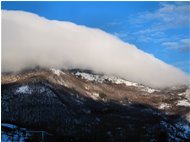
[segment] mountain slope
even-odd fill
[[[61,141],[77,141],[81,140],[96,141],[186,141],[190,140],[190,126],[189,122],[190,106],[189,90],[188,86],[183,86],[170,88],[166,88],[162,90],[158,90],[135,83],[127,81],[117,77],[95,74],[89,71],[75,70],[70,70],[64,71],[53,69],[49,70],[41,69],[30,70],[17,74],[2,74],[2,94],[1,98],[2,104],[2,122],[7,123],[15,124],[20,127],[24,127],[30,130],[42,130],[47,132],[52,135],[45,141]]]

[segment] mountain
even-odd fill
[[[175,86],[170,88],[156,89],[126,80],[118,77],[101,74],[97,74],[89,70],[74,69],[70,70],[44,69],[38,69],[25,70],[19,73],[2,73],[1,82],[1,110],[2,132],[2,141],[10,140],[15,141],[88,141],[100,142],[101,141],[123,141],[136,142],[140,141],[144,142],[151,141],[155,142],[174,141],[190,141],[190,86]]]

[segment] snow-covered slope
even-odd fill
[[[141,90],[149,93],[153,93],[155,91],[159,91],[156,89],[152,89],[154,88],[147,87],[140,84],[128,81],[124,79],[122,79],[118,77],[114,76],[104,75],[93,74],[85,72],[78,71],[74,73],[73,74],[75,75],[82,78],[83,79],[87,80],[88,81],[92,81],[100,83],[105,83],[107,82],[117,84],[121,84],[122,86],[122,84],[127,86],[131,86],[140,88]]]

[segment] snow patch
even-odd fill
[[[183,96],[187,94],[185,93],[184,91],[183,93],[179,93],[178,96]]]
[[[94,92],[91,94],[91,98],[95,100],[98,100],[99,96],[99,93]]]
[[[149,87],[146,87],[137,83],[135,83],[119,78],[114,76],[104,75],[97,75],[88,73],[80,72],[79,71],[73,74],[80,77],[83,79],[90,81],[94,81],[99,83],[110,82],[116,84],[123,84],[127,86],[133,86],[138,87],[143,91],[150,93],[152,93],[156,91],[160,91],[158,90],[156,90]]]
[[[25,86],[22,86],[16,89],[16,93],[29,94],[33,93],[32,92],[32,91],[29,87],[28,85],[23,85]]]
[[[86,90],[89,90],[89,86],[84,86]]]
[[[142,87],[142,89],[141,90],[146,92],[151,93],[155,92],[157,90],[147,87]]]
[[[177,106],[183,106],[190,107],[190,102],[187,100],[180,100],[177,102]]]
[[[94,93],[96,92],[92,93],[93,96],[98,97],[99,97],[99,93]]]
[[[12,124],[6,123],[2,123],[1,126],[12,129],[16,128],[17,126]]]
[[[95,75],[93,75],[91,74],[78,72],[74,74],[77,76],[79,76],[83,79],[89,80],[90,81],[97,81],[96,78],[97,80],[97,76]]]
[[[161,105],[160,103],[159,109],[163,109],[171,107],[170,106],[170,105],[166,103],[162,103]]]
[[[86,92],[90,98],[91,97],[93,100],[97,100],[100,99],[99,93],[94,92],[90,93],[92,92]]]
[[[184,96],[188,99],[190,100],[190,88],[187,89],[183,92],[178,94],[178,96]]]
[[[1,141],[4,142],[23,142],[27,141],[31,138],[32,138],[37,135],[43,137],[44,134],[50,134],[44,131],[33,131],[26,128],[25,128],[15,125],[7,123],[1,123]],[[6,129],[8,128],[9,130]]]
[[[46,91],[45,87],[39,87],[39,92],[42,93]]]
[[[127,86],[136,86],[139,84],[128,81],[125,80],[117,77],[105,75],[97,75],[81,72],[77,72],[73,74],[76,74],[74,75],[81,77],[83,79],[85,79],[89,81],[94,81],[100,83],[102,83],[108,81],[112,83],[119,84],[125,84]]]
[[[31,86],[27,85],[23,85],[23,86],[18,87],[15,92],[17,93],[15,94],[31,94],[29,95],[34,94],[43,94],[43,93],[48,96],[52,96],[55,97],[56,96],[50,89],[40,85],[41,86],[35,85],[29,85]]]
[[[181,137],[189,138],[190,136],[190,125],[185,123],[179,122],[174,125],[184,133],[180,134],[183,136]]]
[[[70,86],[62,79],[60,79],[56,82],[59,82],[57,83],[63,86],[68,87]]]
[[[26,129],[27,128],[21,128],[15,125],[6,123],[2,123],[1,126],[7,128],[11,129],[11,132],[10,130],[8,131],[7,131],[3,129],[1,131],[1,141],[4,142],[8,142],[17,141],[22,142],[26,141],[26,140],[30,135]]]
[[[190,86],[185,92],[185,96],[190,102]]]
[[[65,74],[65,73],[58,69],[51,68],[51,70],[55,75],[60,76],[61,74]]]
[[[114,83],[119,84],[125,84],[127,86],[137,86],[139,84],[131,82],[121,79],[117,78],[114,78],[113,81]]]
[[[96,75],[88,73],[81,72],[77,71],[79,72],[73,73],[77,76],[81,77],[83,79],[90,81],[94,81],[99,83],[103,83],[108,81],[109,82],[116,84],[123,84],[127,86],[132,86],[139,87],[142,91],[150,93],[152,93],[156,91],[160,91],[159,90],[153,89],[149,87],[146,87],[137,83],[132,82],[119,78],[114,76],[104,75]]]
[[[182,137],[180,138],[188,139],[189,139],[190,135],[190,125],[186,123],[182,122],[177,122],[175,125],[174,123],[175,127],[168,123],[164,121],[161,121],[160,124],[166,128],[168,132],[168,137],[169,135],[168,140],[169,142],[171,141],[182,142],[180,141],[182,140],[177,137],[176,136],[176,135]]]

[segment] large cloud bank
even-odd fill
[[[38,66],[50,68],[52,67],[57,68],[74,68],[89,69],[96,72],[119,76],[131,81],[147,85],[155,88],[166,87],[177,85],[188,84],[189,77],[184,73],[178,69],[165,63],[142,51],[133,45],[126,43],[111,35],[101,30],[80,26],[70,22],[57,21],[53,20],[49,20],[31,13],[19,11],[10,11],[2,10],[2,72],[19,71],[23,69]]]

